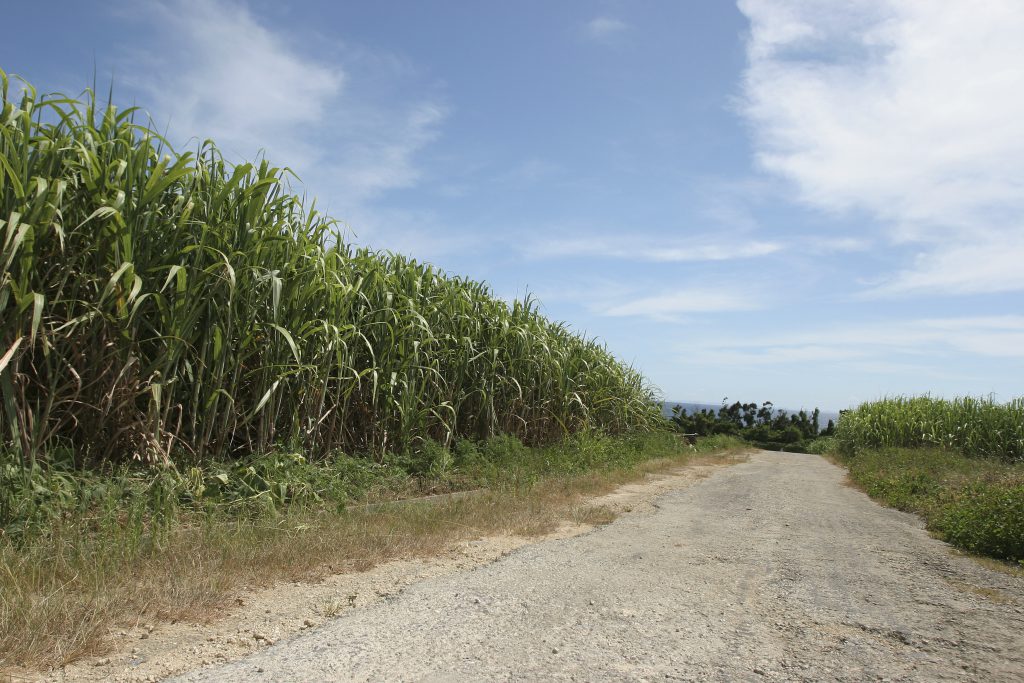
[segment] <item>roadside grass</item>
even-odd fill
[[[993,458],[967,457],[957,451],[934,448],[893,448],[859,449],[855,455],[838,453],[838,460],[848,468],[851,480],[873,498],[898,509],[919,514],[925,520],[928,529],[947,542],[968,552],[1024,565],[1024,463]]]
[[[1017,605],[1018,601],[1009,596],[1002,590],[985,586],[978,586],[968,582],[952,579],[947,577],[943,577],[944,581],[951,586],[959,590],[970,592],[996,604],[1004,604]],[[991,567],[999,571],[1006,572],[1008,571],[1004,564],[1003,566]]]
[[[1011,564],[1005,561],[979,556],[975,556],[976,561],[986,567],[995,571],[999,571],[1014,577],[1024,579],[1024,563]]]
[[[190,503],[186,492],[166,504],[160,519],[139,513],[139,503],[130,498],[120,507],[104,500],[92,516],[59,515],[41,532],[0,542],[0,671],[14,667],[40,670],[105,652],[112,630],[158,620],[202,620],[213,618],[243,586],[260,587],[284,580],[313,580],[330,574],[365,570],[389,559],[434,556],[459,541],[494,534],[543,535],[565,522],[602,525],[615,517],[611,510],[587,504],[586,498],[613,490],[617,486],[707,455],[713,458],[744,450],[736,439],[711,437],[692,450],[671,433],[658,431],[640,435],[612,437],[592,433],[576,435],[551,448],[527,448],[512,438],[499,438],[480,445],[464,443],[447,455],[435,454],[448,464],[417,476],[398,476],[395,469],[377,466],[374,477],[347,491],[336,489],[335,497],[283,498],[284,505],[266,504],[267,496],[257,492],[247,506],[242,499],[219,505]],[[401,504],[400,498],[425,492],[462,490],[484,488],[473,496]],[[107,482],[111,491],[130,490],[124,483]],[[367,500],[384,504],[359,508]]]
[[[819,437],[810,441],[805,445],[804,452],[812,454],[824,455],[835,451],[837,449],[835,438],[831,436]]]

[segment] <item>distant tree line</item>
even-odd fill
[[[794,413],[775,409],[773,403],[768,401],[761,404],[736,402],[728,404],[724,401],[719,410],[704,409],[690,414],[679,404],[673,408],[671,420],[681,432],[701,436],[720,434],[734,435],[766,449],[775,450],[800,451],[809,442],[819,437],[832,435],[836,427],[831,419],[823,430],[820,424],[820,411],[817,407],[809,414],[804,409]]]

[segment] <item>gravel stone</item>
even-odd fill
[[[183,681],[429,681],[638,680],[762,681],[768,678],[814,681],[1024,681],[1024,579],[987,568],[928,535],[919,518],[877,505],[860,492],[844,485],[844,471],[815,455],[758,452],[747,463],[717,469],[706,479],[660,496],[650,509],[632,513],[588,534],[524,546],[492,564],[415,583],[390,600],[354,609],[329,622],[239,660],[182,676]],[[488,612],[460,596],[487,596]],[[598,595],[607,608],[591,609],[588,597]],[[572,656],[551,657],[559,649]]]

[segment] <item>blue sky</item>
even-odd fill
[[[547,315],[604,340],[617,355],[638,367],[671,399],[716,402],[724,397],[836,409],[890,393],[990,394],[1001,401],[1024,394],[1024,7],[1018,0],[971,3],[931,0],[755,0],[499,2],[270,2],[263,0],[126,0],[110,2],[50,2],[46,22],[24,2],[6,8],[0,67],[46,91],[80,92],[96,72],[102,88],[113,76],[117,101],[142,106],[183,147],[210,136],[237,160],[264,150],[273,161],[293,168],[320,206],[348,225],[354,242],[411,254],[456,273],[488,281],[500,297],[538,296]]]

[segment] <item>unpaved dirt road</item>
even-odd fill
[[[762,681],[767,680],[1024,681],[1024,578],[988,569],[929,536],[915,517],[880,507],[844,483],[844,471],[815,456],[758,452],[746,463],[716,470],[709,478],[659,497],[653,510],[626,514],[610,525],[581,536],[526,546],[488,566],[416,583],[385,602],[351,612],[320,627],[229,664],[188,674],[187,681],[427,680],[432,681],[637,680]]]

